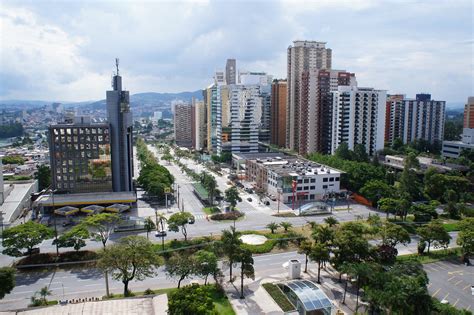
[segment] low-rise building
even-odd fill
[[[259,158],[246,161],[246,177],[248,181],[252,182],[256,190],[271,196],[274,196],[284,203],[293,203],[296,207],[304,203],[321,199],[328,193],[340,193],[340,179],[342,172],[333,168],[310,161],[294,157],[276,157],[274,158]]]

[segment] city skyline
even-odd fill
[[[147,92],[177,92],[202,89],[210,85],[215,70],[224,70],[226,58],[236,58],[238,70],[264,71],[276,78],[286,78],[286,49],[295,40],[314,40],[326,42],[333,52],[333,69],[345,69],[356,74],[361,87],[374,86],[388,90],[389,94],[404,94],[409,98],[420,92],[431,93],[435,99],[445,99],[448,107],[460,107],[473,90],[472,55],[472,2],[458,1],[455,8],[449,1],[428,2],[412,1],[400,4],[392,1],[361,1],[282,2],[259,1],[238,3],[232,2],[199,1],[138,3],[126,2],[91,2],[71,3],[43,2],[39,5],[31,1],[1,1],[2,13],[0,20],[2,38],[0,99],[83,101],[102,99],[104,84],[110,83],[112,58],[120,57],[124,65],[122,72],[129,78],[125,87],[134,93]],[[344,23],[336,20],[344,15]]]

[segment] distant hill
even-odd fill
[[[198,90],[191,92],[169,93],[157,93],[153,92],[139,93],[131,95],[131,106],[150,105],[164,105],[176,99],[186,101],[191,101],[192,97],[194,97],[198,100],[202,100],[202,90]],[[21,100],[7,100],[1,101],[0,99],[0,107],[5,106],[21,106],[30,107],[47,105],[57,101],[45,101],[35,100],[31,101]],[[97,101],[73,102],[59,102],[64,104],[67,107],[72,107],[70,106],[93,109],[105,109],[105,100],[101,100]]]

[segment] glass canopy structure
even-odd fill
[[[306,280],[293,280],[279,283],[277,284],[283,292],[301,315],[330,315],[332,310],[332,303],[326,295],[317,285],[310,281]]]

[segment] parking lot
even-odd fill
[[[435,263],[425,264],[424,268],[428,275],[430,282],[428,286],[429,292],[431,295],[441,301],[446,300],[455,307],[461,309],[473,310],[474,304],[474,297],[471,292],[471,286],[474,285],[474,266],[467,266],[455,261],[440,261]]]

